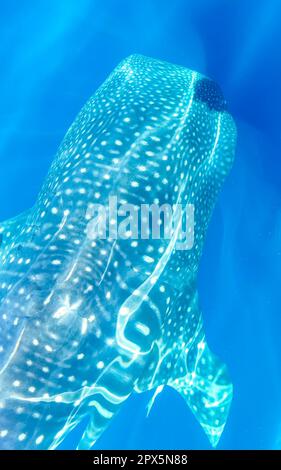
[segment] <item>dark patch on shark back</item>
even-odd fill
[[[207,104],[210,110],[214,110],[219,112],[223,112],[227,110],[227,105],[221,89],[218,84],[214,81],[206,78],[203,78],[196,83],[195,88],[195,100],[200,101]]]

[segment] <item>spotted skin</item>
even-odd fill
[[[214,447],[218,442],[226,421],[232,396],[232,386],[225,367],[211,352],[206,343],[196,287],[197,272],[207,228],[217,196],[233,161],[236,136],[235,126],[217,86],[200,74],[184,68],[133,54],[121,63],[83,108],[64,138],[34,207],[26,213],[0,225],[1,240],[0,249],[0,449],[56,449],[71,430],[84,419],[88,419],[85,431],[78,445],[79,449],[91,448],[131,393],[155,389],[159,391],[167,384],[180,393],[197,418]],[[113,194],[119,201],[137,205],[144,203],[195,204],[195,231],[193,249],[176,251],[175,238],[154,240],[94,240],[87,236],[89,203],[97,202],[106,205]]]

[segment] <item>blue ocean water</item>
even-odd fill
[[[14,216],[32,206],[59,144],[78,111],[121,59],[135,52],[183,65],[204,73],[220,83],[238,127],[238,145],[235,165],[224,186],[210,226],[201,266],[199,284],[200,298],[209,345],[228,365],[234,385],[234,399],[229,419],[219,445],[219,449],[281,449],[281,405],[280,398],[281,372],[279,365],[281,354],[280,332],[281,226],[281,175],[280,166],[281,144],[280,114],[281,96],[281,33],[280,29],[281,3],[277,0],[172,0],[115,1],[111,0],[50,0],[25,2],[13,1],[1,6],[0,27],[0,56],[1,62],[0,93],[0,221]],[[146,405],[152,394],[136,395],[129,400],[98,443],[97,448],[202,449],[210,447],[205,435],[181,398],[172,390],[166,389],[156,401],[150,416],[146,419]],[[75,446],[78,430],[70,436],[63,446],[69,448]]]

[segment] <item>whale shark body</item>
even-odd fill
[[[219,190],[233,163],[236,135],[235,126],[219,87],[204,76],[188,69],[138,55],[131,55],[119,65],[83,108],[64,138],[34,207],[25,213],[0,225],[0,449],[55,449],[78,424],[85,420],[85,429],[77,449],[90,449],[132,393],[154,390],[158,393],[167,385],[179,392],[205,431],[212,445],[216,446],[224,429],[232,397],[232,386],[225,366],[209,349],[206,342],[196,286],[198,267],[208,224]],[[175,250],[175,239],[101,239],[87,236],[89,204],[97,202],[106,205],[112,194],[125,203],[135,204],[161,202],[193,204],[195,208],[195,226],[193,247],[187,250]]]

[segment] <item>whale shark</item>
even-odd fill
[[[212,446],[217,445],[225,426],[232,400],[233,388],[226,365],[208,349],[196,284],[201,255],[210,218],[222,185],[233,164],[236,141],[236,128],[219,86],[212,80],[197,72],[158,60],[134,54],[122,61],[83,107],[62,141],[34,206],[19,216],[0,224],[0,449],[57,449],[75,427],[84,422],[83,432],[76,449],[90,449],[103,433],[124,403],[132,394],[150,391],[154,394],[150,406],[164,387],[171,387],[179,393],[204,430]],[[194,206],[194,234],[192,246],[184,250],[176,249],[177,231],[169,238],[152,239],[148,237],[120,238],[89,236],[88,228],[93,219],[88,206],[94,203],[106,206],[113,195],[120,203],[138,206],[143,203],[190,204]]]

